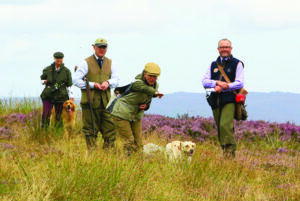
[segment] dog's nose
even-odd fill
[[[67,107],[69,110],[71,108],[69,104]]]
[[[194,150],[192,149],[191,148],[190,153],[193,154]]]

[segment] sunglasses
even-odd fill
[[[100,45],[102,46],[96,46],[101,49],[106,49],[108,47],[104,45]]]

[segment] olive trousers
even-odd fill
[[[214,109],[213,112],[214,119],[217,126],[218,134],[218,139],[223,150],[224,150],[224,154],[230,154],[234,156],[235,154],[236,147],[236,143],[234,137],[234,119],[235,107],[235,103],[229,103],[220,108]]]
[[[91,113],[89,106],[83,106],[82,104],[82,119],[83,125],[82,132],[85,136],[88,149],[89,148],[97,147],[96,146],[96,139],[98,135],[98,132],[100,132],[104,141],[103,146],[103,148],[110,148],[114,146],[114,142],[116,138],[117,131],[113,121],[111,115],[108,111],[106,111],[104,106],[100,103],[100,107],[96,109],[92,109],[93,116],[94,120],[95,130],[95,134],[93,131],[93,126],[92,122]]]
[[[133,153],[141,151],[143,146],[142,137],[142,127],[141,120],[137,121],[131,121],[125,120],[115,116],[113,116],[113,119],[115,123],[118,132],[118,136],[123,146],[124,151],[127,155],[131,155]]]

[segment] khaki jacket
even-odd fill
[[[145,104],[148,106],[145,110],[149,110],[151,102],[153,97],[155,97],[155,91],[156,93],[158,89],[158,85],[157,81],[152,87],[148,84],[143,76],[143,74],[140,74],[136,76],[136,80],[133,84],[132,86],[129,94],[118,99],[114,106],[112,113],[112,115],[130,121],[137,121],[142,119],[144,115],[144,110],[139,109],[140,105]]]
[[[40,96],[42,100],[47,100],[53,102],[64,102],[69,99],[67,88],[68,87],[72,86],[72,78],[70,70],[62,64],[57,72],[55,67],[55,63],[52,63],[51,65],[43,69],[43,72],[41,76],[40,75],[41,80],[47,80],[47,83]]]

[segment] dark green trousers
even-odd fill
[[[113,119],[117,128],[118,133],[118,137],[123,145],[123,148],[126,154],[129,155],[133,153],[141,151],[143,146],[142,139],[142,127],[141,120],[139,121],[131,121],[125,120],[115,116],[113,116]]]
[[[93,113],[95,126],[95,133],[93,133],[93,129],[91,115],[89,106],[82,106],[82,118],[83,126],[82,131],[86,138],[87,142],[87,146],[95,146],[95,140],[97,137],[97,133],[100,132],[104,141],[103,148],[112,147],[116,138],[117,131],[113,121],[111,115],[108,111],[106,111],[104,106],[101,103],[99,108],[93,109]]]
[[[234,152],[236,149],[236,143],[234,137],[234,119],[235,107],[235,103],[230,103],[225,105],[221,108],[214,109],[213,112],[214,119],[217,126],[218,132],[218,139],[223,149],[223,150],[227,148],[233,149]]]

